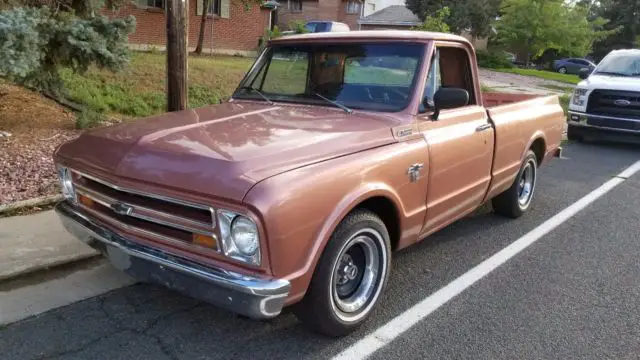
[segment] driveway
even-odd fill
[[[523,218],[512,220],[497,216],[486,208],[454,224],[416,245],[395,254],[389,285],[373,317],[357,332],[342,339],[328,339],[309,332],[288,312],[270,321],[252,321],[152,285],[123,283],[115,290],[81,301],[70,298],[67,305],[7,326],[0,329],[0,346],[3,360],[59,359],[327,359],[341,354],[344,359],[358,359],[368,354],[375,359],[497,359],[637,358],[640,353],[640,225],[640,173],[621,172],[640,161],[640,148],[571,143],[566,148],[565,159],[554,161],[541,169],[533,207]],[[20,293],[25,298],[38,294],[41,301],[60,297],[79,281],[73,273],[57,275],[55,287],[50,284],[0,286],[0,312],[7,311],[9,302],[21,304]],[[451,298],[433,297],[458,282],[505,248],[532,237],[537,236],[536,241],[472,283],[455,289],[460,294]],[[99,262],[86,271],[115,272]],[[574,216],[562,217],[568,207],[579,210]],[[600,186],[611,183],[612,178],[616,184],[603,193]],[[546,232],[538,230],[551,222],[555,225]],[[91,286],[101,286],[97,277]],[[425,317],[424,306],[432,308]]]
[[[517,93],[546,94],[556,94],[561,95],[566,93],[575,86],[569,84],[540,78],[508,73],[499,72],[487,69],[479,69],[480,80],[483,85],[491,88],[498,92]]]

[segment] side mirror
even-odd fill
[[[589,68],[581,68],[578,75],[583,80],[588,78],[592,72],[593,71]]]
[[[459,88],[440,88],[435,94],[433,100],[435,111],[432,117],[433,120],[437,120],[439,116],[440,111],[444,109],[450,109],[465,106],[469,103],[469,94],[466,90]]]

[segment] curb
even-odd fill
[[[24,208],[48,205],[62,200],[62,195],[53,195],[30,199],[2,205],[0,205],[0,215],[7,212]]]
[[[10,273],[0,274],[0,284],[14,281],[27,276],[33,275],[42,271],[47,271],[58,268],[67,267],[72,267],[74,264],[79,263],[103,256],[98,252],[93,253],[88,253],[71,256],[53,261],[49,263],[34,266]]]

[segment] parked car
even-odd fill
[[[612,51],[602,60],[594,70],[584,69],[579,76],[583,79],[576,87],[570,101],[568,119],[568,139],[573,140],[598,139],[634,143],[640,143],[640,88],[640,50],[634,49]]]
[[[592,70],[597,66],[594,63],[586,59],[576,58],[568,58],[554,61],[553,66],[554,71],[564,74],[579,74],[580,70],[586,68]]]
[[[538,167],[560,154],[564,115],[557,96],[482,94],[472,44],[461,36],[417,31],[365,31],[296,35],[273,40],[260,55],[227,103],[177,112],[84,132],[80,137],[57,148],[54,156],[65,200],[55,207],[65,227],[81,240],[103,252],[116,267],[139,279],[151,281],[253,318],[272,318],[288,305],[304,323],[324,335],[341,336],[353,331],[372,314],[390,277],[392,252],[413,245],[491,200],[496,213],[516,219],[530,209],[537,184]],[[398,68],[366,66],[350,59],[404,57]]]
[[[348,25],[344,23],[332,21],[310,21],[305,24],[305,28],[306,28],[308,32],[312,33],[325,32],[338,32],[351,31]]]
[[[351,31],[348,25],[340,22],[328,21],[310,21],[305,24],[305,28],[308,33],[334,32],[338,32]],[[296,35],[296,31],[291,30],[281,32],[281,36],[287,36]]]

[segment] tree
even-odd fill
[[[608,20],[608,23],[604,25],[604,29],[614,31],[608,36],[595,44],[593,54],[597,58],[603,57],[612,50],[622,48],[631,48],[639,46],[638,41],[638,36],[640,32],[640,1],[634,0],[584,0],[580,3],[590,8],[589,15],[593,18],[602,18]]]
[[[501,0],[405,0],[405,5],[423,22],[429,17],[433,17],[441,9],[445,7],[449,8],[450,14],[447,18],[446,23],[452,32],[458,33],[467,30],[475,37],[482,37],[486,36],[490,33],[492,24],[497,15]]]
[[[502,15],[496,26],[498,32],[497,37],[498,41],[507,46],[510,50],[527,55],[527,65],[530,58],[542,55],[545,50],[551,49],[574,56],[584,56],[590,52],[595,41],[602,39],[610,35],[613,31],[603,30],[606,20],[599,18],[588,21],[588,8],[574,4],[568,5],[562,0],[505,0],[501,9]]]
[[[79,72],[86,72],[91,65],[116,71],[124,67],[129,61],[129,51],[126,45],[128,34],[134,30],[135,18],[109,20],[101,16],[94,16],[87,6],[65,7],[64,9],[72,10],[77,8],[83,17],[77,16],[75,11],[50,10],[49,7],[33,8],[14,8],[0,12],[0,75],[25,86],[44,92],[57,98],[63,95],[64,87],[59,72],[63,67]]]
[[[423,22],[419,25],[413,28],[413,30],[442,32],[446,33],[450,31],[450,27],[446,22],[446,18],[450,15],[450,11],[448,7],[444,7],[436,12],[435,16],[427,16]]]
[[[197,41],[197,45],[194,51],[195,54],[199,55],[202,53],[205,34],[205,30],[206,22],[208,15],[208,9],[210,5],[210,0],[202,0],[203,2],[203,13],[201,17],[201,19],[198,39]]]

